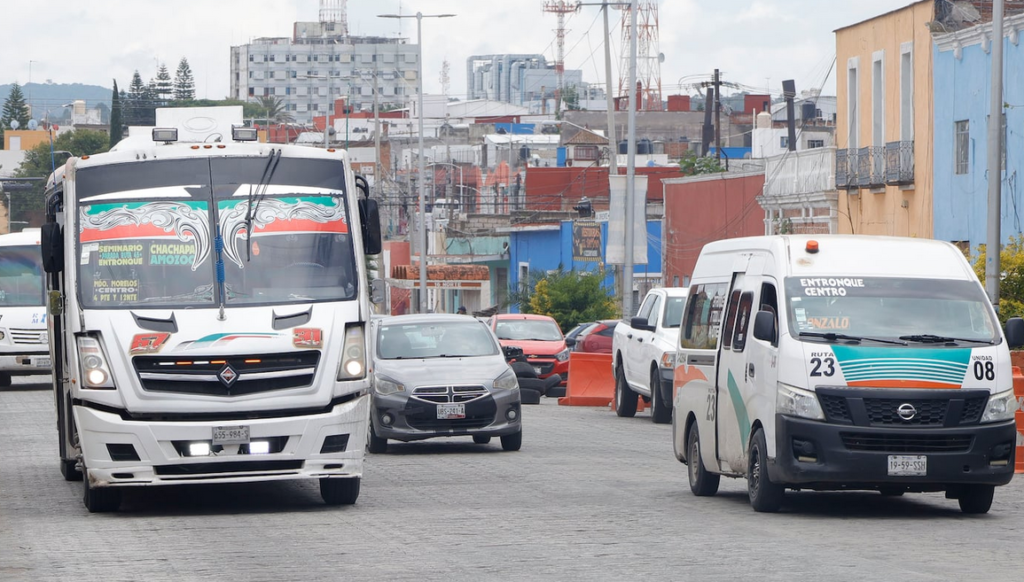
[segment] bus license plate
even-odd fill
[[[888,475],[893,476],[927,476],[927,457],[922,455],[918,456],[912,455],[888,455]]]
[[[462,419],[466,417],[465,412],[465,405],[461,403],[455,404],[441,404],[437,405],[437,418],[445,420],[456,419]]]
[[[250,431],[249,426],[222,426],[213,428],[212,445],[223,445],[246,444],[250,442]]]

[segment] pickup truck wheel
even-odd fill
[[[666,424],[671,422],[672,417],[672,402],[665,403],[661,393],[661,381],[659,372],[656,368],[652,369],[650,381],[651,399],[651,417],[653,422],[657,424]]]
[[[630,389],[624,377],[621,364],[616,370],[614,399],[616,414],[620,417],[634,417],[637,411],[639,395]]]
[[[704,466],[700,452],[700,443],[697,425],[694,421],[687,436],[687,450],[688,476],[691,492],[696,496],[714,496],[718,489],[720,484],[720,475],[708,472]]]
[[[321,496],[326,505],[334,506],[341,505],[352,505],[356,503],[360,490],[360,477],[353,478],[320,478],[320,484]]]

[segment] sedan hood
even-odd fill
[[[492,387],[494,380],[510,369],[504,358],[499,355],[476,357],[412,359],[393,360],[389,359],[374,359],[375,374],[383,375],[410,388],[422,386],[455,385],[482,385],[488,388]]]
[[[527,357],[534,356],[553,356],[566,349],[566,345],[564,340],[550,341],[528,340],[500,340],[500,344],[504,347],[515,347],[522,348],[524,353]]]

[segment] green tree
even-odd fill
[[[562,94],[562,98],[565,104],[565,108],[568,110],[580,110],[579,101],[579,95],[577,87],[575,85],[571,85],[565,88]]]
[[[153,83],[153,90],[154,96],[157,106],[161,106],[174,98],[174,84],[167,68],[165,64],[160,64],[157,75]]]
[[[255,100],[262,113],[255,118],[259,121],[265,120],[273,124],[294,122],[294,117],[288,112],[285,104],[280,98],[273,96],[260,96]]]
[[[108,147],[112,147],[118,143],[123,137],[122,107],[121,102],[121,95],[118,90],[116,78],[113,83],[111,107],[109,143]]]
[[[1000,255],[1000,268],[1001,272],[998,313],[1001,323],[1005,324],[1010,317],[1024,317],[1024,235],[1011,236],[1008,243],[1003,246]],[[974,261],[973,266],[976,274],[983,285],[985,284],[986,245],[978,245],[978,254]]]
[[[122,103],[125,126],[150,126],[155,125],[155,104],[152,91],[142,80],[137,69],[134,73],[127,93],[127,97]]]
[[[109,138],[105,132],[91,130],[76,130],[62,133],[54,138],[52,150],[49,142],[42,143],[27,151],[24,159],[14,175],[20,178],[45,178],[66,161],[69,153],[75,156],[90,155],[107,151],[109,147]],[[40,181],[32,190],[18,193],[11,196],[9,209],[12,222],[26,222],[33,227],[41,226],[44,218],[43,199],[44,181]]]
[[[572,270],[567,271],[561,268],[548,274],[531,273],[531,281],[521,285],[521,289],[511,297],[524,313],[531,313],[552,316],[563,330],[567,330],[581,322],[619,317],[619,310],[612,292],[602,285],[605,275],[604,271],[591,272]]]
[[[698,157],[693,151],[688,151],[681,159],[679,163],[682,174],[688,176],[717,173],[725,171],[721,164],[714,157]]]
[[[0,115],[0,147],[2,147],[4,129],[11,128],[11,121],[17,121],[20,129],[26,129],[30,119],[29,109],[26,103],[24,95],[19,85],[16,83],[13,83]]]
[[[182,57],[179,63],[176,73],[174,83],[174,97],[175,101],[190,101],[195,99],[195,91],[193,75],[186,57]]]

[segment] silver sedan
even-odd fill
[[[507,451],[520,450],[522,439],[521,402],[517,379],[505,359],[497,340],[487,325],[473,318],[462,315],[425,314],[383,317],[374,320],[371,338],[371,352],[373,357],[371,423],[369,429],[368,448],[371,453],[385,453],[389,439],[407,442],[438,437],[472,436],[475,443],[487,444],[493,436],[500,437],[502,448]]]

